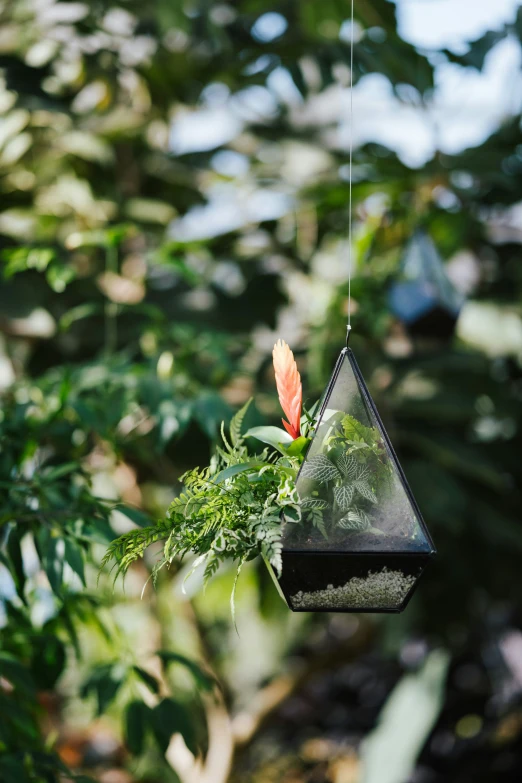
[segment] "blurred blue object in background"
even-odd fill
[[[412,337],[429,338],[445,340],[452,336],[457,319],[465,299],[455,288],[446,274],[443,262],[432,239],[423,231],[417,230],[405,250],[399,277],[390,287],[388,298],[389,306],[393,314],[404,323]]]

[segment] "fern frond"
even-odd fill
[[[137,560],[142,557],[146,549],[152,544],[165,537],[171,529],[166,522],[161,521],[157,525],[134,529],[124,534],[111,543],[101,563],[101,570],[112,560],[115,561],[116,569],[115,581],[119,575],[125,576],[130,566]]]
[[[252,402],[253,398],[250,398],[236,414],[232,418],[229,429],[231,442],[234,447],[238,446],[242,440],[242,427],[245,416]]]
[[[325,525],[323,511],[320,507],[312,507],[307,510],[307,517],[312,523],[315,528],[322,534],[325,539],[329,539]]]
[[[161,560],[153,566],[151,574],[152,583],[155,589],[157,586],[157,582],[159,573],[167,564],[166,560]]]
[[[193,481],[193,477],[186,474],[183,478],[185,482],[186,489],[177,496],[171,502],[168,512],[169,515],[178,513],[185,514],[188,505],[193,498],[193,493],[191,490],[190,485]]]
[[[251,519],[252,528],[260,551],[272,566],[279,576],[282,571],[282,542],[281,519],[278,513]]]
[[[236,623],[235,612],[235,595],[238,581],[241,570],[244,563],[246,559],[245,555],[240,561],[237,568],[234,580],[230,599],[231,613],[234,626],[237,634],[239,635]]]
[[[242,439],[242,428],[250,400],[232,419],[229,440],[222,427],[223,445],[217,448],[208,467],[189,470],[182,477],[182,489],[171,502],[166,518],[154,526],[133,530],[117,539],[109,548],[103,562],[113,561],[117,575],[125,573],[134,562],[143,556],[148,546],[158,541],[163,541],[162,555],[152,570],[151,578],[154,584],[161,569],[190,554],[196,555],[191,569],[202,567],[204,585],[215,575],[222,562],[232,560],[239,564],[232,595],[232,604],[242,564],[260,553],[278,575],[282,570],[281,513],[283,509],[299,518],[299,500],[295,486],[295,477],[299,463],[296,458],[281,455],[266,447],[253,457]]]
[[[216,452],[219,456],[221,458],[221,462],[226,466],[233,464],[233,455],[234,453],[232,449],[229,453],[218,445],[214,448],[216,448]]]
[[[203,578],[204,588],[209,581],[216,573],[220,565],[220,561],[216,555],[212,550],[208,558],[205,568]]]
[[[225,434],[225,425],[223,420],[221,423],[221,436],[226,449],[229,452],[233,452],[233,447],[228,441]]]

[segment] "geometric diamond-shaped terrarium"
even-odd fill
[[[464,303],[464,297],[453,285],[446,273],[443,261],[435,245],[429,235],[421,231],[416,231],[407,247],[398,279],[393,282],[387,294],[391,311],[404,325],[412,338],[444,340],[452,337],[460,311]]]
[[[274,347],[274,369],[278,396],[287,420],[283,420],[284,430],[271,425],[243,429],[250,400],[232,417],[227,435],[222,425],[223,446],[217,447],[209,466],[189,470],[164,519],[153,525],[132,529],[111,543],[103,562],[114,561],[121,575],[153,544],[163,542],[153,575],[189,553],[195,556],[188,578],[198,569],[203,570],[203,583],[214,576],[222,563],[232,561],[237,569],[230,600],[233,618],[235,589],[243,565],[261,555],[274,579],[278,579],[289,606],[293,611],[398,612],[406,605],[424,568],[435,549],[350,349],[342,351],[313,426],[308,411],[302,412],[302,384],[294,356],[287,344],[280,340]],[[267,446],[250,446],[250,438]]]
[[[300,521],[285,520],[283,530],[283,565],[280,586],[292,611],[401,612],[407,604],[426,565],[435,552],[435,548],[351,350],[347,348],[342,351],[325,394],[318,416],[315,433],[296,481],[301,509]]]
[[[233,562],[237,570],[230,599],[233,617],[235,588],[243,565],[260,555],[293,611],[400,612],[406,605],[435,549],[350,348],[342,350],[313,426],[308,411],[302,411],[302,384],[295,357],[286,342],[278,340],[273,351],[275,380],[285,427],[259,426],[243,431],[250,400],[232,417],[227,435],[222,422],[222,445],[217,446],[209,466],[191,469],[182,478],[183,486],[158,524],[130,530],[111,543],[103,562],[114,561],[121,575],[152,545],[164,541],[153,575],[189,554],[195,557],[189,576],[197,569],[203,569],[203,582],[215,576],[223,562]],[[439,276],[422,278],[421,290],[432,312],[433,284],[444,279],[439,265],[420,263],[421,270],[434,269]],[[352,146],[350,142],[348,247],[350,280],[352,239],[351,224]],[[419,259],[414,256],[416,274]]]

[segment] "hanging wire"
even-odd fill
[[[351,330],[351,287],[352,265],[352,170],[353,148],[353,73],[354,51],[354,0],[351,0],[351,17],[350,40],[350,102],[349,125],[349,205],[348,228],[348,303],[346,344],[348,344]]]

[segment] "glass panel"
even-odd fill
[[[283,533],[283,547],[288,551],[345,552],[431,552],[433,547],[413,498],[407,486],[389,440],[383,428],[351,351],[346,349],[341,355],[324,399],[316,432],[297,480],[297,488],[300,496],[302,513],[299,522],[286,520]]]

